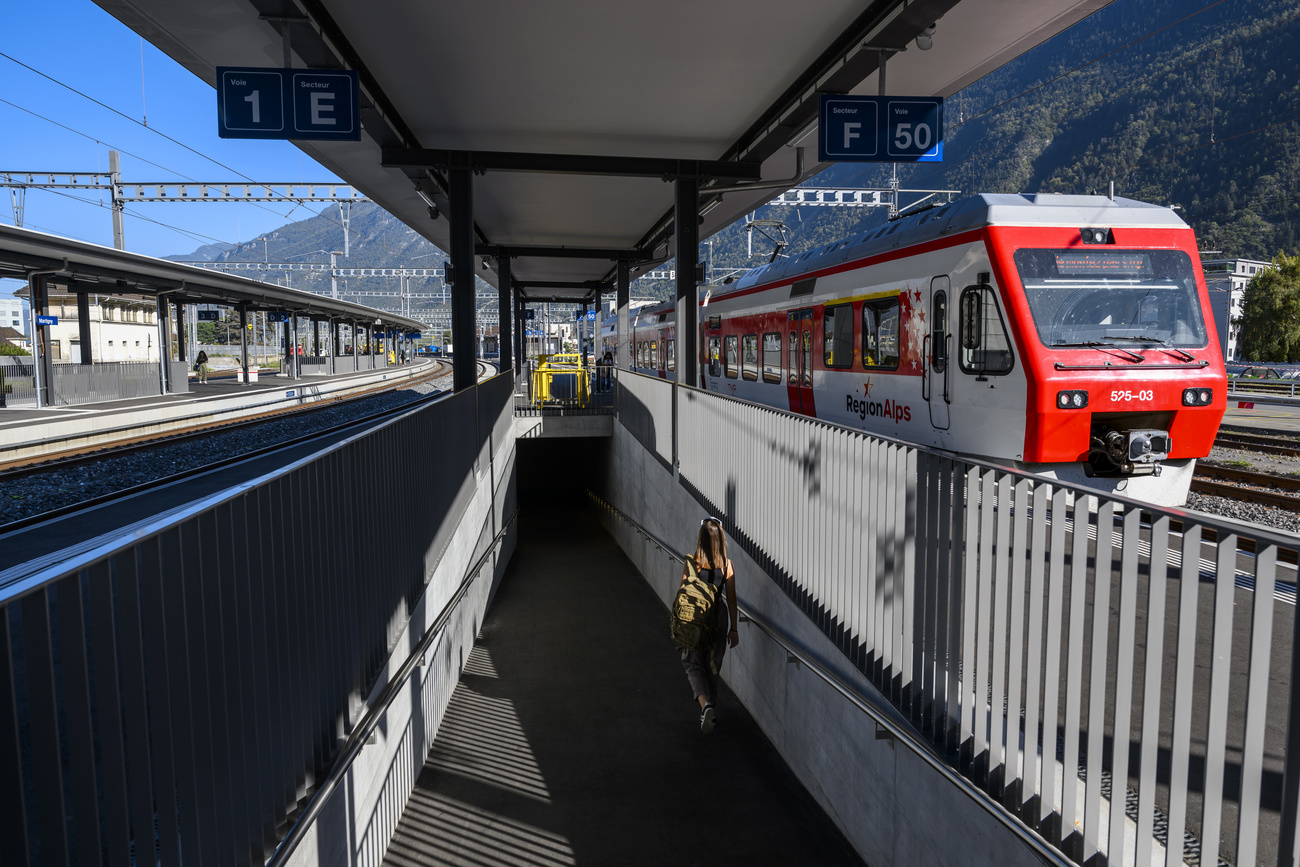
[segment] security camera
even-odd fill
[[[933,42],[933,36],[937,28],[936,23],[931,23],[916,37],[915,42],[918,49],[923,50],[927,50],[931,49]]]

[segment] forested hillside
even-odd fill
[[[1300,0],[1119,0],[946,101],[945,162],[898,167],[903,188],[958,189],[964,192],[1105,192],[1113,180],[1118,195],[1175,206],[1197,232],[1202,249],[1220,250],[1222,255],[1270,259],[1279,251],[1297,252],[1300,209],[1300,49]],[[793,254],[885,220],[880,209],[764,208],[755,216],[786,221]],[[747,256],[745,232],[737,225],[713,238],[714,267],[752,267],[765,261],[773,246],[755,236],[753,257]],[[892,165],[839,164],[812,179],[814,186],[887,187]],[[639,295],[666,297],[670,285],[643,281]],[[932,51],[942,51],[945,34],[941,20]]]

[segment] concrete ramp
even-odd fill
[[[861,865],[858,857],[729,690],[718,699],[720,724],[712,736],[699,733],[697,710],[667,632],[667,611],[618,546],[585,510],[546,512],[534,509],[520,514],[520,542],[390,845],[386,865],[722,864],[727,863]]]

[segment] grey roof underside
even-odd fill
[[[907,46],[928,23],[939,22],[932,51],[911,48],[887,63],[890,93],[947,96],[1101,7],[1110,0],[808,0],[804,2],[666,0],[641,6],[592,0],[562,2],[432,3],[420,0],[95,0],[101,6],[211,85],[217,66],[282,66],[282,43],[275,17],[304,18],[290,27],[295,66],[359,69],[362,82],[363,140],[353,143],[299,143],[302,149],[444,250],[450,243],[447,217],[433,219],[414,186],[421,181],[439,205],[446,205],[435,174],[380,166],[384,147],[760,162],[764,180],[779,181],[795,174],[795,150],[787,144],[815,120],[818,93],[876,93],[877,52],[864,45]],[[636,250],[642,260],[634,274],[671,256],[673,185],[661,179],[491,172],[474,179],[475,221],[479,244]],[[611,281],[615,265],[607,259],[519,257],[511,265],[517,283]],[[706,238],[777,195],[771,190],[730,192],[704,218],[700,234]],[[587,297],[591,288],[545,291],[546,296]],[[808,135],[808,168],[817,171],[814,135]],[[492,283],[496,274],[475,268]]]

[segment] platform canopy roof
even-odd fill
[[[613,279],[618,254],[635,261],[634,275],[672,256],[673,175],[703,161],[737,164],[768,187],[709,194],[709,184],[743,185],[748,180],[706,181],[700,200],[701,237],[707,237],[796,183],[796,146],[807,145],[806,175],[817,171],[815,126],[819,93],[876,93],[881,49],[899,49],[886,63],[888,93],[946,97],[1103,6],[1110,0],[667,0],[639,3],[622,0],[461,0],[95,0],[98,4],[211,85],[218,66],[282,67],[286,30],[294,67],[354,69],[361,80],[363,133],[360,142],[301,142],[298,146],[445,251],[450,243],[444,167],[451,153],[472,153],[474,216],[480,259],[511,250],[511,276],[528,298],[589,298]],[[538,159],[539,155],[646,159],[643,174],[592,174],[595,168],[626,169],[626,161]],[[935,23],[932,49],[920,51],[915,38]]]
[[[235,306],[245,303],[254,311],[285,311],[302,317],[384,327],[408,333],[421,331],[424,326],[417,320],[342,300],[189,265],[7,225],[0,225],[0,277],[24,279],[33,272],[43,272],[73,293],[82,292],[136,296],[165,294],[170,301],[182,303],[206,303]]]

